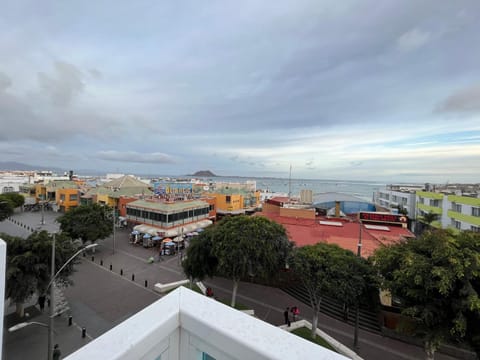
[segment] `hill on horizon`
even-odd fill
[[[191,176],[208,177],[218,177],[214,173],[209,170],[200,170],[191,175]]]

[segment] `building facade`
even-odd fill
[[[130,225],[145,225],[142,232],[146,232],[163,237],[170,237],[185,234],[199,227],[204,227],[212,224],[216,217],[214,198],[206,198],[203,200],[198,200],[171,202],[167,202],[156,199],[131,201],[125,204],[126,211],[125,218]]]
[[[408,215],[410,219],[415,219],[416,213],[416,191],[419,190],[412,187],[404,187],[397,185],[390,185],[385,189],[383,189],[376,192],[374,202],[382,207],[391,211],[400,207],[406,210]]]
[[[448,228],[458,230],[468,230],[480,232],[480,198],[476,197],[456,195],[452,194],[444,194],[435,192],[417,191],[416,198],[417,217],[421,219],[426,213],[432,213],[437,215],[437,220],[430,225],[441,228]]]

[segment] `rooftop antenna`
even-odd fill
[[[290,202],[291,194],[291,179],[292,165],[290,164],[289,182],[289,189],[288,196]]]

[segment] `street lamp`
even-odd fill
[[[359,299],[357,299],[356,310],[355,318],[354,335],[354,347],[357,351],[359,348],[358,340],[359,326]],[[357,256],[361,258],[362,240],[362,227],[361,214],[359,211],[358,215],[359,227],[359,237],[357,249]]]
[[[53,284],[56,278],[65,267],[76,257],[80,254],[88,249],[96,247],[99,244],[91,244],[79,250],[66,261],[59,270],[55,274],[55,250],[56,236],[53,232],[52,244],[51,271],[51,276],[50,281],[46,288],[46,292],[50,288],[50,301],[49,320],[48,329],[49,327],[48,338],[48,355],[47,360],[53,360],[53,341],[54,325],[53,321],[54,315],[54,288]]]

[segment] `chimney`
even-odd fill
[[[335,217],[340,217],[340,201],[336,201],[335,204]]]

